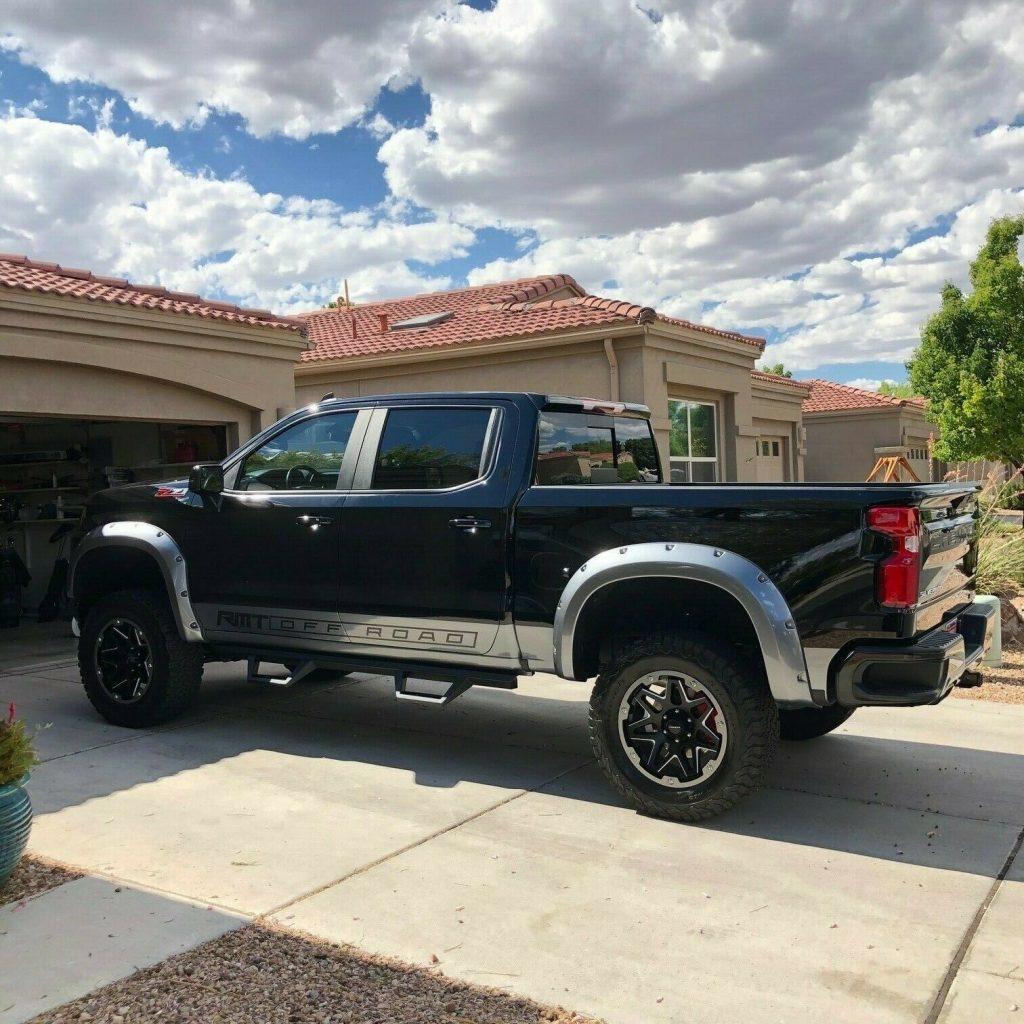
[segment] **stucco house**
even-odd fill
[[[13,544],[34,577],[24,596],[25,607],[34,607],[45,592],[57,546],[48,541],[63,516],[72,516],[90,490],[124,479],[158,480],[181,474],[196,460],[219,458],[294,406],[294,364],[307,345],[303,322],[224,303],[11,255],[0,255],[0,544]]]
[[[388,392],[459,390],[521,390],[573,394],[649,405],[663,459],[676,481],[802,480],[804,449],[800,407],[808,392],[807,384],[755,371],[754,364],[763,351],[764,340],[656,313],[652,308],[588,294],[570,275],[558,274],[317,311],[305,316],[311,348],[302,354],[295,373],[297,402],[314,402],[327,392],[346,397]]]
[[[922,481],[941,480],[945,467],[931,458],[931,446],[938,436],[938,427],[928,418],[926,401],[922,398],[899,398],[844,384],[816,379],[808,381],[810,391],[803,403],[803,420],[807,438],[806,479],[810,481],[864,481],[878,458],[884,455],[903,455]]]

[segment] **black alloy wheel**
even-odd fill
[[[153,654],[143,628],[137,623],[126,617],[116,617],[107,622],[98,632],[94,646],[94,668],[99,684],[112,701],[122,704],[132,704],[142,699],[150,687],[153,677]]]
[[[619,710],[621,741],[627,756],[644,776],[660,785],[675,789],[691,787],[709,779],[723,763],[728,743],[728,727],[722,710],[715,698],[692,676],[673,671],[655,671],[640,677],[622,698]]]

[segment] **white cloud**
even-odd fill
[[[801,368],[842,360],[905,359],[946,275],[961,279],[991,215],[1024,209],[1013,189],[1024,185],[1024,129],[1009,127],[1024,106],[1024,28],[1016,5],[933,2],[766,5],[760,2],[660,3],[660,21],[614,0],[500,0],[492,14],[463,9],[419,28],[410,57],[432,99],[432,112],[424,127],[396,131],[380,149],[395,194],[478,224],[497,223],[534,232],[540,243],[518,259],[497,261],[470,274],[475,282],[509,274],[567,270],[596,290],[613,280],[612,293],[724,326],[777,328],[793,335],[769,353]],[[895,258],[848,262],[854,254],[903,249],[915,233],[958,211],[956,237],[914,245]]]
[[[850,386],[877,392],[882,383],[882,380],[873,378],[865,378],[861,377],[852,379],[846,382]]]
[[[257,136],[278,132],[301,139],[315,132],[333,132],[360,119],[382,86],[407,72],[407,44],[421,19],[435,16],[450,0],[346,0],[304,0],[299,6],[270,0],[184,0],[156,5],[125,0],[99,0],[73,12],[63,0],[6,0],[0,36],[0,46],[17,51],[23,61],[39,66],[56,82],[96,81],[120,92],[137,113],[180,127],[191,122],[202,123],[212,109],[238,112]]]
[[[161,10],[160,33],[152,31],[147,5],[95,0],[86,17],[70,19],[59,0],[10,0],[5,9],[6,44],[59,80],[90,79],[120,90],[137,111],[179,126],[217,109],[239,112],[255,134],[305,135],[357,122],[381,140],[379,153],[392,194],[379,209],[356,220],[328,205],[256,195],[246,182],[214,182],[184,175],[216,224],[188,224],[185,240],[148,259],[163,274],[289,304],[326,291],[332,266],[360,267],[361,280],[392,291],[419,286],[402,260],[464,247],[468,233],[456,224],[504,226],[521,233],[517,255],[471,271],[471,281],[566,270],[591,288],[725,327],[775,329],[786,337],[766,354],[804,371],[824,363],[906,359],[946,277],[962,282],[991,216],[1024,210],[1024,128],[1011,127],[1024,109],[1024,23],[1011,0],[850,0],[840,6],[820,0],[644,0],[500,0],[487,12],[445,0],[278,4],[265,0],[186,0]],[[431,113],[422,128],[395,127],[371,107],[379,86],[419,81],[430,97]],[[100,232],[103,259],[143,260],[147,241]],[[433,225],[403,225],[411,205],[437,211]],[[235,255],[224,262],[203,262],[224,235]],[[331,248],[346,230],[356,241],[349,254]],[[937,222],[948,233],[911,244]],[[249,217],[251,195],[271,207]],[[96,210],[118,200],[89,194]],[[218,198],[234,184],[249,197]],[[86,236],[58,240],[87,249]]]
[[[404,224],[384,209],[347,212],[327,201],[258,193],[246,180],[225,180],[186,172],[172,163],[166,150],[101,129],[91,132],[83,127],[21,117],[0,120],[0,151],[6,155],[0,174],[0,250],[14,252],[202,294],[226,294],[245,303],[291,312],[314,307],[336,297],[346,276],[355,298],[443,287],[450,283],[443,275],[421,276],[410,269],[407,259],[430,264],[463,254],[473,238],[471,230],[442,218]]]

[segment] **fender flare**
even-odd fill
[[[125,547],[143,551],[154,559],[163,577],[169,602],[180,634],[187,642],[200,643],[205,640],[191,602],[185,558],[176,542],[165,530],[147,522],[131,521],[116,521],[97,527],[84,536],[74,551],[69,572],[69,594],[76,596],[76,573],[85,556],[98,550],[116,547]]]
[[[557,606],[554,624],[554,667],[563,678],[574,678],[573,649],[576,629],[589,600],[603,587],[626,580],[647,577],[664,577],[701,582],[718,587],[736,599],[748,615],[760,645],[770,689],[777,702],[783,706],[808,706],[826,702],[825,694],[813,692],[799,634],[791,611],[781,592],[762,570],[740,554],[702,544],[671,542],[652,542],[624,546],[600,552],[579,568],[566,585]]]

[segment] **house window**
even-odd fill
[[[677,400],[670,400],[668,404],[670,425],[670,457],[671,479],[673,483],[684,482],[704,483],[718,481],[717,410],[715,404]]]

